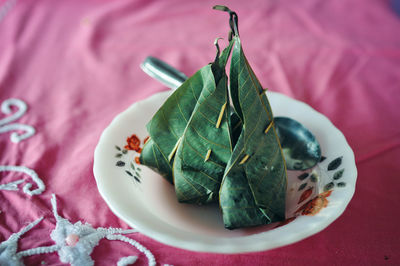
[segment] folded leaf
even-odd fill
[[[231,229],[265,224],[285,219],[285,200],[287,179],[285,163],[278,137],[275,131],[271,109],[267,98],[262,87],[248,63],[242,49],[239,37],[236,35],[232,37],[235,44],[232,53],[230,79],[230,87],[232,99],[235,110],[242,122],[242,130],[226,168],[220,190],[220,206],[222,211],[225,227]]]
[[[182,138],[194,111],[199,102],[209,97],[208,93],[216,89],[216,84],[224,90],[224,94],[221,99],[217,98],[218,103],[225,103],[224,98],[226,98],[227,90],[225,68],[226,62],[232,48],[232,44],[222,52],[221,57],[218,50],[218,55],[215,61],[202,68],[182,84],[166,101],[155,114],[152,119],[147,125],[147,130],[151,138],[144,146],[140,158],[140,162],[158,172],[170,182],[174,183],[172,170],[175,156],[180,143],[186,143],[188,137]],[[217,109],[221,106],[214,106],[214,102],[205,101],[204,105],[211,105],[207,110],[201,109],[201,114],[210,120],[212,108]],[[220,123],[220,128],[227,129],[225,116],[226,112],[223,112]],[[194,183],[192,189],[204,191],[203,187]],[[219,152],[216,150],[210,156],[211,159],[220,156]],[[192,123],[194,128],[198,127],[199,122],[197,117]],[[218,179],[218,188],[222,177],[223,170]],[[213,97],[220,97],[221,89]],[[188,165],[183,168],[193,169],[193,166]],[[224,166],[228,160],[223,156]],[[231,142],[229,136],[224,142]],[[229,102],[226,107],[226,111],[229,111]],[[189,138],[194,137],[189,134]],[[180,193],[178,188],[177,194]],[[207,121],[203,119],[201,122]],[[184,138],[184,142],[180,141]]]
[[[201,204],[216,201],[218,194],[225,226],[230,229],[260,225],[285,219],[285,200],[287,179],[285,162],[279,140],[275,130],[273,117],[270,105],[262,87],[248,63],[241,46],[237,25],[238,21],[236,13],[223,6],[214,6],[215,9],[230,12],[230,45],[219,55],[219,48],[214,62],[202,68],[180,86],[165,102],[146,126],[151,138],[144,146],[140,159],[141,163],[147,165],[156,170],[174,185],[178,200],[181,202]],[[231,112],[230,107],[225,67],[233,45],[230,73],[230,94],[235,111]]]
[[[149,139],[144,146],[142,150],[141,154],[139,158],[141,164],[146,165],[155,171],[159,173],[167,180],[171,183],[173,183],[172,172],[172,167],[169,162],[166,156],[161,151],[157,144],[154,142],[153,138],[149,138]]]
[[[202,91],[199,97],[191,117],[183,134],[175,156],[173,168],[175,189],[179,202],[202,204],[217,200],[221,181],[225,170],[226,164],[231,156],[232,150],[231,131],[229,121],[230,109],[227,82],[227,77],[225,73],[225,66],[232,47],[232,42],[216,60],[211,66],[212,74],[208,77],[211,81],[209,86]]]
[[[208,77],[212,76],[211,65],[209,64],[202,68],[187,80],[176,90],[172,94],[164,103],[149,122],[146,126],[151,139],[144,146],[140,158],[141,164],[147,165],[158,172],[170,182],[173,183],[172,170],[173,159],[170,156],[177,146],[177,143],[183,133],[195,107],[198,99],[203,89],[208,87],[213,86],[214,81]]]
[[[240,135],[242,130],[242,121],[235,111],[232,109],[230,110],[232,110],[230,118],[231,122],[232,139],[233,147],[235,146]]]

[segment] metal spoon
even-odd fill
[[[275,127],[279,138],[286,162],[287,168],[289,170],[306,170],[312,168],[320,161],[321,155],[321,151],[320,146],[314,135],[300,123],[293,119],[286,117],[274,117]],[[162,83],[172,89],[176,89],[187,79],[186,75],[164,62],[156,58],[148,56],[140,66],[144,72]]]
[[[292,170],[305,170],[313,167],[320,161],[321,155],[321,151],[320,146],[314,135],[306,128],[302,124],[295,120],[287,117],[274,117],[275,127],[280,141],[283,153],[286,161],[287,169]]]

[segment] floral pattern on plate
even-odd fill
[[[324,168],[321,164],[327,159],[325,156],[321,156],[321,160],[317,166],[304,172],[297,176],[297,179],[289,178],[288,182],[294,183],[298,186],[297,190],[291,189],[286,193],[295,193],[297,198],[298,198],[296,210],[291,212],[287,212],[287,218],[285,221],[279,222],[275,228],[285,225],[293,221],[297,216],[302,215],[313,216],[318,214],[323,208],[327,207],[329,202],[327,198],[330,196],[335,186],[341,188],[346,186],[346,182],[339,182],[344,173],[345,168],[337,170],[340,166],[342,162],[343,156],[333,159],[327,166],[325,171]],[[145,144],[149,137],[146,137],[142,142],[136,134],[133,134],[126,138],[126,143],[123,148],[115,144],[115,148],[117,151],[115,157],[119,159],[116,163],[116,166],[124,169],[126,174],[136,183],[141,183],[141,169],[138,165],[140,164],[139,157],[142,150],[141,144]],[[328,173],[333,171],[335,171],[333,175],[330,178]],[[293,202],[286,203],[293,205]],[[321,178],[321,176],[325,176],[327,178]],[[288,171],[292,173],[297,171]],[[320,173],[324,171],[324,175]],[[292,196],[287,198],[294,198]]]
[[[141,169],[138,165],[140,164],[139,157],[140,153],[142,149],[141,146],[141,142],[139,138],[136,134],[132,134],[131,136],[126,138],[126,145],[122,148],[116,144],[115,147],[116,151],[115,158],[117,158],[116,166],[123,169],[128,176],[136,183],[141,183],[141,174],[140,176]],[[147,138],[143,141],[143,145],[146,142]]]

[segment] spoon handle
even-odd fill
[[[159,81],[168,87],[174,90],[180,86],[188,77],[183,73],[173,67],[162,61],[152,56],[148,56],[143,62],[140,66],[144,72],[155,79]]]

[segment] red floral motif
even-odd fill
[[[134,158],[136,164],[140,164],[140,156],[139,158],[138,156]]]
[[[128,150],[133,150],[140,153],[141,152],[140,143],[140,139],[134,134],[132,135],[126,139],[127,143],[124,148]]]
[[[144,139],[143,143],[146,144],[146,143],[150,138],[150,136],[148,136]]]
[[[295,213],[301,212],[302,215],[314,216],[315,215],[328,205],[329,201],[326,199],[331,195],[332,191],[333,190],[331,190],[321,193],[314,198],[303,205],[298,209]]]
[[[300,197],[299,202],[298,200],[298,204],[299,204],[307,199],[311,196],[313,190],[313,186],[312,188],[310,188],[304,191]]]

